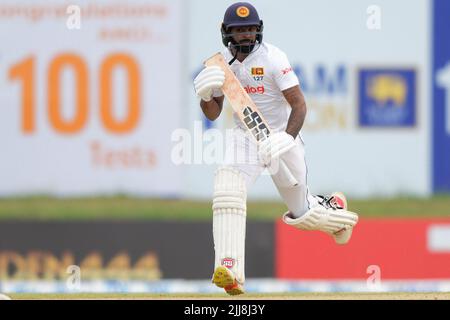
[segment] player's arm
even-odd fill
[[[306,105],[305,100],[299,85],[294,86],[282,91],[283,94],[292,109],[287,126],[286,131],[278,132],[269,136],[269,139],[260,143],[259,150],[261,159],[266,163],[270,163],[272,159],[280,157],[283,154],[296,146],[295,142],[294,142],[302,127],[306,116]]]
[[[214,97],[209,101],[200,100],[200,105],[205,116],[211,121],[213,121],[217,119],[220,115],[222,111],[223,106],[224,96],[220,96],[222,97]]]
[[[285,98],[291,107],[292,109],[287,125],[286,132],[290,135],[295,139],[303,126],[307,111],[306,104],[304,97],[299,85],[292,87],[283,91],[282,92]]]

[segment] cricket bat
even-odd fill
[[[229,65],[221,53],[218,53],[213,56],[204,62],[205,66],[219,66],[225,73],[225,79],[222,91],[232,107],[234,111],[245,126],[258,143],[268,138],[271,132],[270,128],[255,104],[232,71]],[[298,182],[281,158],[279,164],[279,165],[291,187],[298,185]]]

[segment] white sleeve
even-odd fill
[[[280,51],[273,55],[272,63],[273,73],[273,77],[280,90],[283,91],[292,87],[299,85],[299,81],[291,65],[288,60],[287,55]]]

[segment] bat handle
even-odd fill
[[[280,168],[283,172],[288,180],[289,183],[291,187],[297,186],[298,185],[298,181],[297,180],[287,166],[283,160],[281,160],[280,163]]]

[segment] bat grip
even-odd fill
[[[283,160],[280,160],[280,168],[283,172],[288,180],[291,187],[297,186],[298,185],[298,181],[297,180],[291,172]]]

